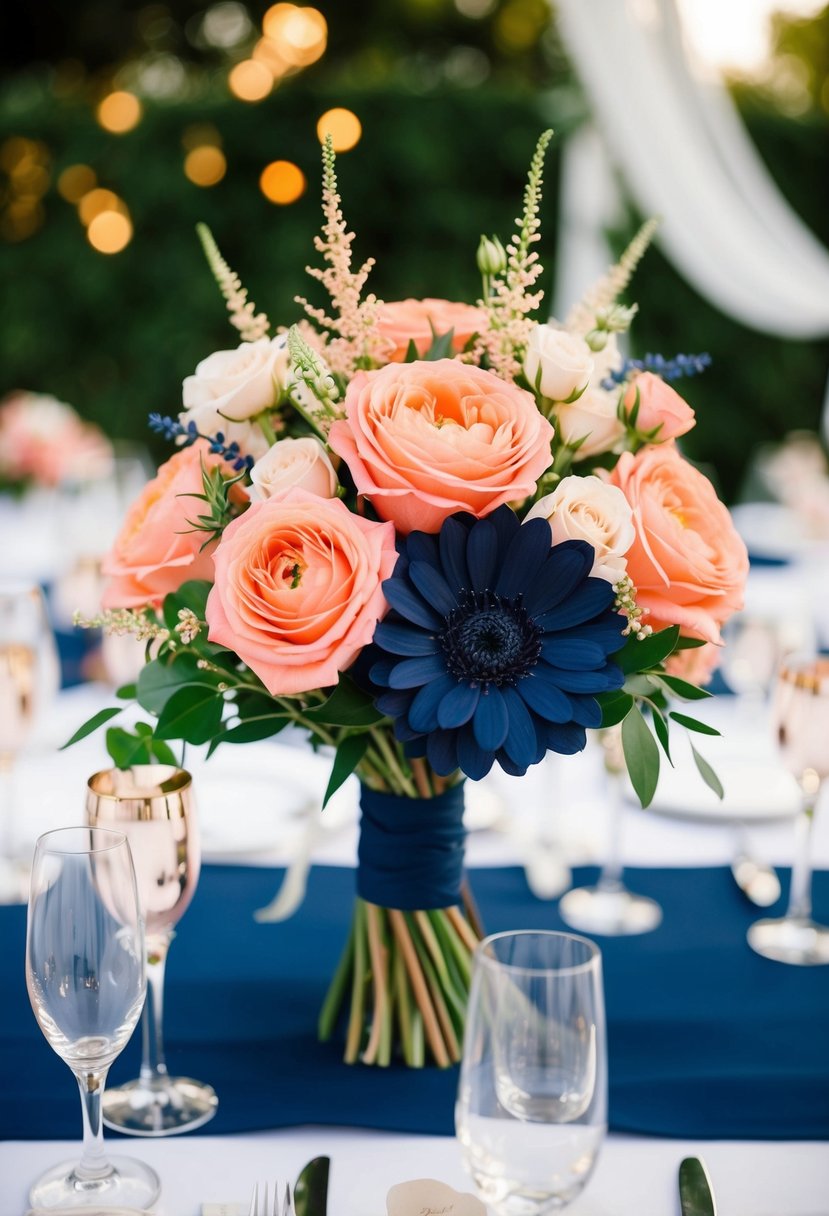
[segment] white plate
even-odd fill
[[[776,764],[742,758],[712,758],[712,764],[724,787],[724,797],[722,801],[707,787],[694,766],[679,763],[672,769],[663,759],[658,786],[650,810],[667,815],[710,822],[759,822],[786,819],[797,813],[801,801],[797,782],[788,772]],[[629,788],[628,797],[635,801],[633,790]]]

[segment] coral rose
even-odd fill
[[[75,481],[95,480],[111,473],[113,461],[112,446],[97,426],[83,421],[72,407],[49,395],[24,392],[18,392],[6,398],[0,405],[0,473],[12,481],[23,481],[30,478],[38,484],[52,486]]]
[[[462,351],[472,336],[485,328],[487,319],[485,311],[464,303],[457,303],[441,299],[411,299],[384,303],[378,308],[377,329],[389,343],[390,352],[386,357],[391,362],[402,362],[406,357],[410,340],[414,342],[419,355],[424,355],[431,346],[435,335],[442,336],[451,330],[453,334],[453,349],[458,352]]]
[[[622,454],[609,480],[621,489],[632,507],[636,538],[627,553],[627,571],[636,586],[638,604],[649,613],[647,621],[655,630],[676,623],[684,634],[715,643],[720,642],[720,627],[732,613],[742,607],[748,564],[748,554],[725,506],[720,502],[709,480],[682,457],[673,443],[643,448],[637,455]]]
[[[213,564],[209,549],[202,551],[206,533],[192,528],[188,522],[200,513],[200,503],[191,496],[203,493],[202,462],[208,469],[223,464],[221,458],[210,454],[207,443],[199,442],[181,449],[160,467],[155,478],[149,481],[128,511],[120,532],[102,567],[111,580],[102,598],[104,608],[132,608],[157,603],[189,579],[213,579]]]
[[[388,608],[380,584],[391,574],[397,559],[393,526],[369,521],[350,512],[340,499],[322,499],[296,487],[281,495],[255,504],[226,528],[214,555],[216,578],[206,608],[210,640],[230,647],[255,672],[272,695],[290,694],[332,685],[373,637],[376,624]]]
[[[691,406],[668,384],[659,376],[649,372],[644,372],[635,376],[624,395],[624,407],[629,412],[634,408],[638,391],[639,409],[635,423],[637,431],[645,435],[658,427],[654,442],[661,442],[676,438],[690,431],[695,424],[695,413]]]
[[[415,529],[436,533],[446,517],[460,510],[482,518],[503,504],[523,499],[535,491],[537,480],[550,465],[553,428],[540,412],[531,394],[487,371],[448,359],[387,366],[379,371],[355,375],[345,397],[346,419],[333,423],[328,445],[346,461],[359,493],[369,498],[378,514],[406,534]]]

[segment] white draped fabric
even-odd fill
[[[658,241],[669,258],[698,291],[726,313],[754,329],[788,338],[811,339],[829,334],[829,253],[802,223],[777,188],[749,138],[728,93],[718,80],[705,77],[683,40],[681,21],[673,0],[558,0],[561,33],[588,95],[596,123],[628,191],[642,213],[662,218]],[[575,224],[561,250],[556,306],[559,317],[601,268],[594,234],[601,230],[603,215],[597,198],[607,196],[607,169],[594,134],[576,135],[565,161],[564,217]],[[594,273],[577,287],[574,278],[586,268]]]

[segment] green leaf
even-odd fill
[[[169,699],[159,717],[155,730],[156,739],[179,739],[194,744],[207,743],[220,729],[224,705],[223,697],[212,690],[189,686],[178,689]]]
[[[696,719],[690,717],[681,713],[672,711],[668,716],[689,730],[711,736],[720,736],[721,732],[713,727]]]
[[[330,777],[322,805],[323,810],[334,794],[351,774],[359,763],[368,747],[370,740],[368,733],[348,736],[340,743],[337,749]]]
[[[128,700],[132,700],[136,698],[136,689],[137,687],[135,683],[132,683],[123,685],[116,690],[115,694],[119,699]]]
[[[340,680],[329,698],[321,705],[307,710],[304,715],[308,720],[324,725],[344,727],[371,727],[383,721],[385,716],[375,708],[369,695],[361,690],[347,675],[341,675]]]
[[[599,694],[596,698],[602,711],[602,719],[601,724],[602,728],[614,726],[623,720],[629,712],[634,703],[633,697],[622,690]]]
[[[215,694],[220,677],[198,668],[198,660],[193,654],[183,653],[171,661],[156,659],[145,665],[139,675],[137,686],[137,699],[142,708],[153,714],[161,714],[172,696],[179,690],[186,687],[208,689]]]
[[[706,699],[712,696],[710,692],[675,676],[667,675],[660,673],[652,673],[655,678],[677,696],[687,700],[697,700]]]
[[[645,697],[651,697],[656,690],[656,686],[653,679],[650,676],[641,674],[636,674],[628,676],[623,687],[623,691],[634,696]]]
[[[126,769],[135,764],[148,764],[152,762],[151,738],[116,727],[111,727],[106,734],[106,742],[107,750],[115,766],[120,769]]]
[[[204,580],[191,580],[186,582],[174,592],[165,597],[163,605],[163,614],[165,625],[172,632],[179,623],[178,611],[184,608],[190,609],[200,621],[205,621],[205,615],[207,598],[212,586],[211,582]]]
[[[698,648],[706,644],[705,640],[683,636],[681,634],[676,646],[676,651]]]
[[[669,727],[667,722],[662,713],[656,709],[652,709],[652,717],[655,733],[669,762],[673,764],[670,754],[669,737]]]
[[[409,363],[419,360],[420,356],[415,343],[413,339],[410,338],[406,351],[404,362]]]
[[[248,719],[221,731],[212,738],[209,753],[213,753],[221,743],[240,744],[258,741],[274,736],[282,730],[291,720],[289,715],[274,713],[260,717]]]
[[[159,739],[153,738],[149,744],[152,754],[159,763],[172,765],[178,768],[178,762],[172,750],[167,743]]]
[[[123,706],[104,708],[99,711],[78,728],[75,732],[58,750],[64,750],[91,734],[101,726],[123,711]]]
[[[659,775],[660,759],[658,746],[639,709],[636,705],[622,722],[622,742],[626,765],[634,789],[643,808],[649,805],[655,793]]]
[[[679,637],[679,626],[672,626],[640,640],[634,633],[630,635],[624,647],[614,658],[625,673],[640,672],[654,667],[671,654],[676,648]]]
[[[721,782],[715,771],[709,763],[700,754],[691,743],[691,748],[694,760],[698,770],[702,778],[706,784],[716,795],[721,801],[724,796],[724,790]]]
[[[439,336],[432,327],[432,342],[429,348],[422,357],[425,361],[435,361],[446,358],[451,358],[454,353],[453,345],[454,333],[454,328]]]

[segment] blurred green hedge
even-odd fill
[[[233,334],[193,233],[197,220],[205,220],[255,300],[278,325],[296,319],[295,293],[320,299],[303,266],[318,259],[311,245],[319,224],[319,147],[315,132],[317,117],[332,105],[346,105],[362,119],[363,139],[339,160],[340,182],[357,258],[377,257],[370,287],[387,300],[420,294],[473,299],[479,287],[474,255],[480,232],[510,234],[534,142],[543,126],[554,125],[559,135],[548,160],[543,258],[552,278],[559,151],[573,113],[552,113],[550,100],[483,90],[419,94],[403,91],[328,93],[298,81],[255,107],[222,99],[149,106],[139,127],[125,136],[108,135],[95,124],[88,108],[36,98],[24,108],[0,110],[0,142],[15,134],[44,141],[51,153],[53,184],[45,198],[46,222],[36,234],[18,243],[0,242],[0,392],[19,387],[54,393],[103,425],[112,436],[145,439],[148,412],[175,413],[180,403],[180,381],[212,350],[233,344]],[[715,365],[704,377],[683,386],[699,414],[689,446],[692,456],[716,464],[724,494],[734,495],[750,448],[795,426],[817,426],[829,355],[829,343],[787,343],[745,330],[711,309],[652,251],[639,272],[632,295],[641,305],[633,336],[637,352],[710,351]],[[823,129],[757,114],[750,116],[755,137],[798,209],[828,244],[829,222],[813,184],[829,177],[829,150]],[[74,207],[61,198],[53,185],[62,168],[84,162],[128,204],[136,232],[125,251],[108,257],[91,249]],[[212,123],[221,134],[229,171],[218,187],[200,189],[184,177],[182,135],[189,124]],[[290,207],[273,206],[257,188],[261,169],[275,158],[295,161],[309,179],[305,195]]]

